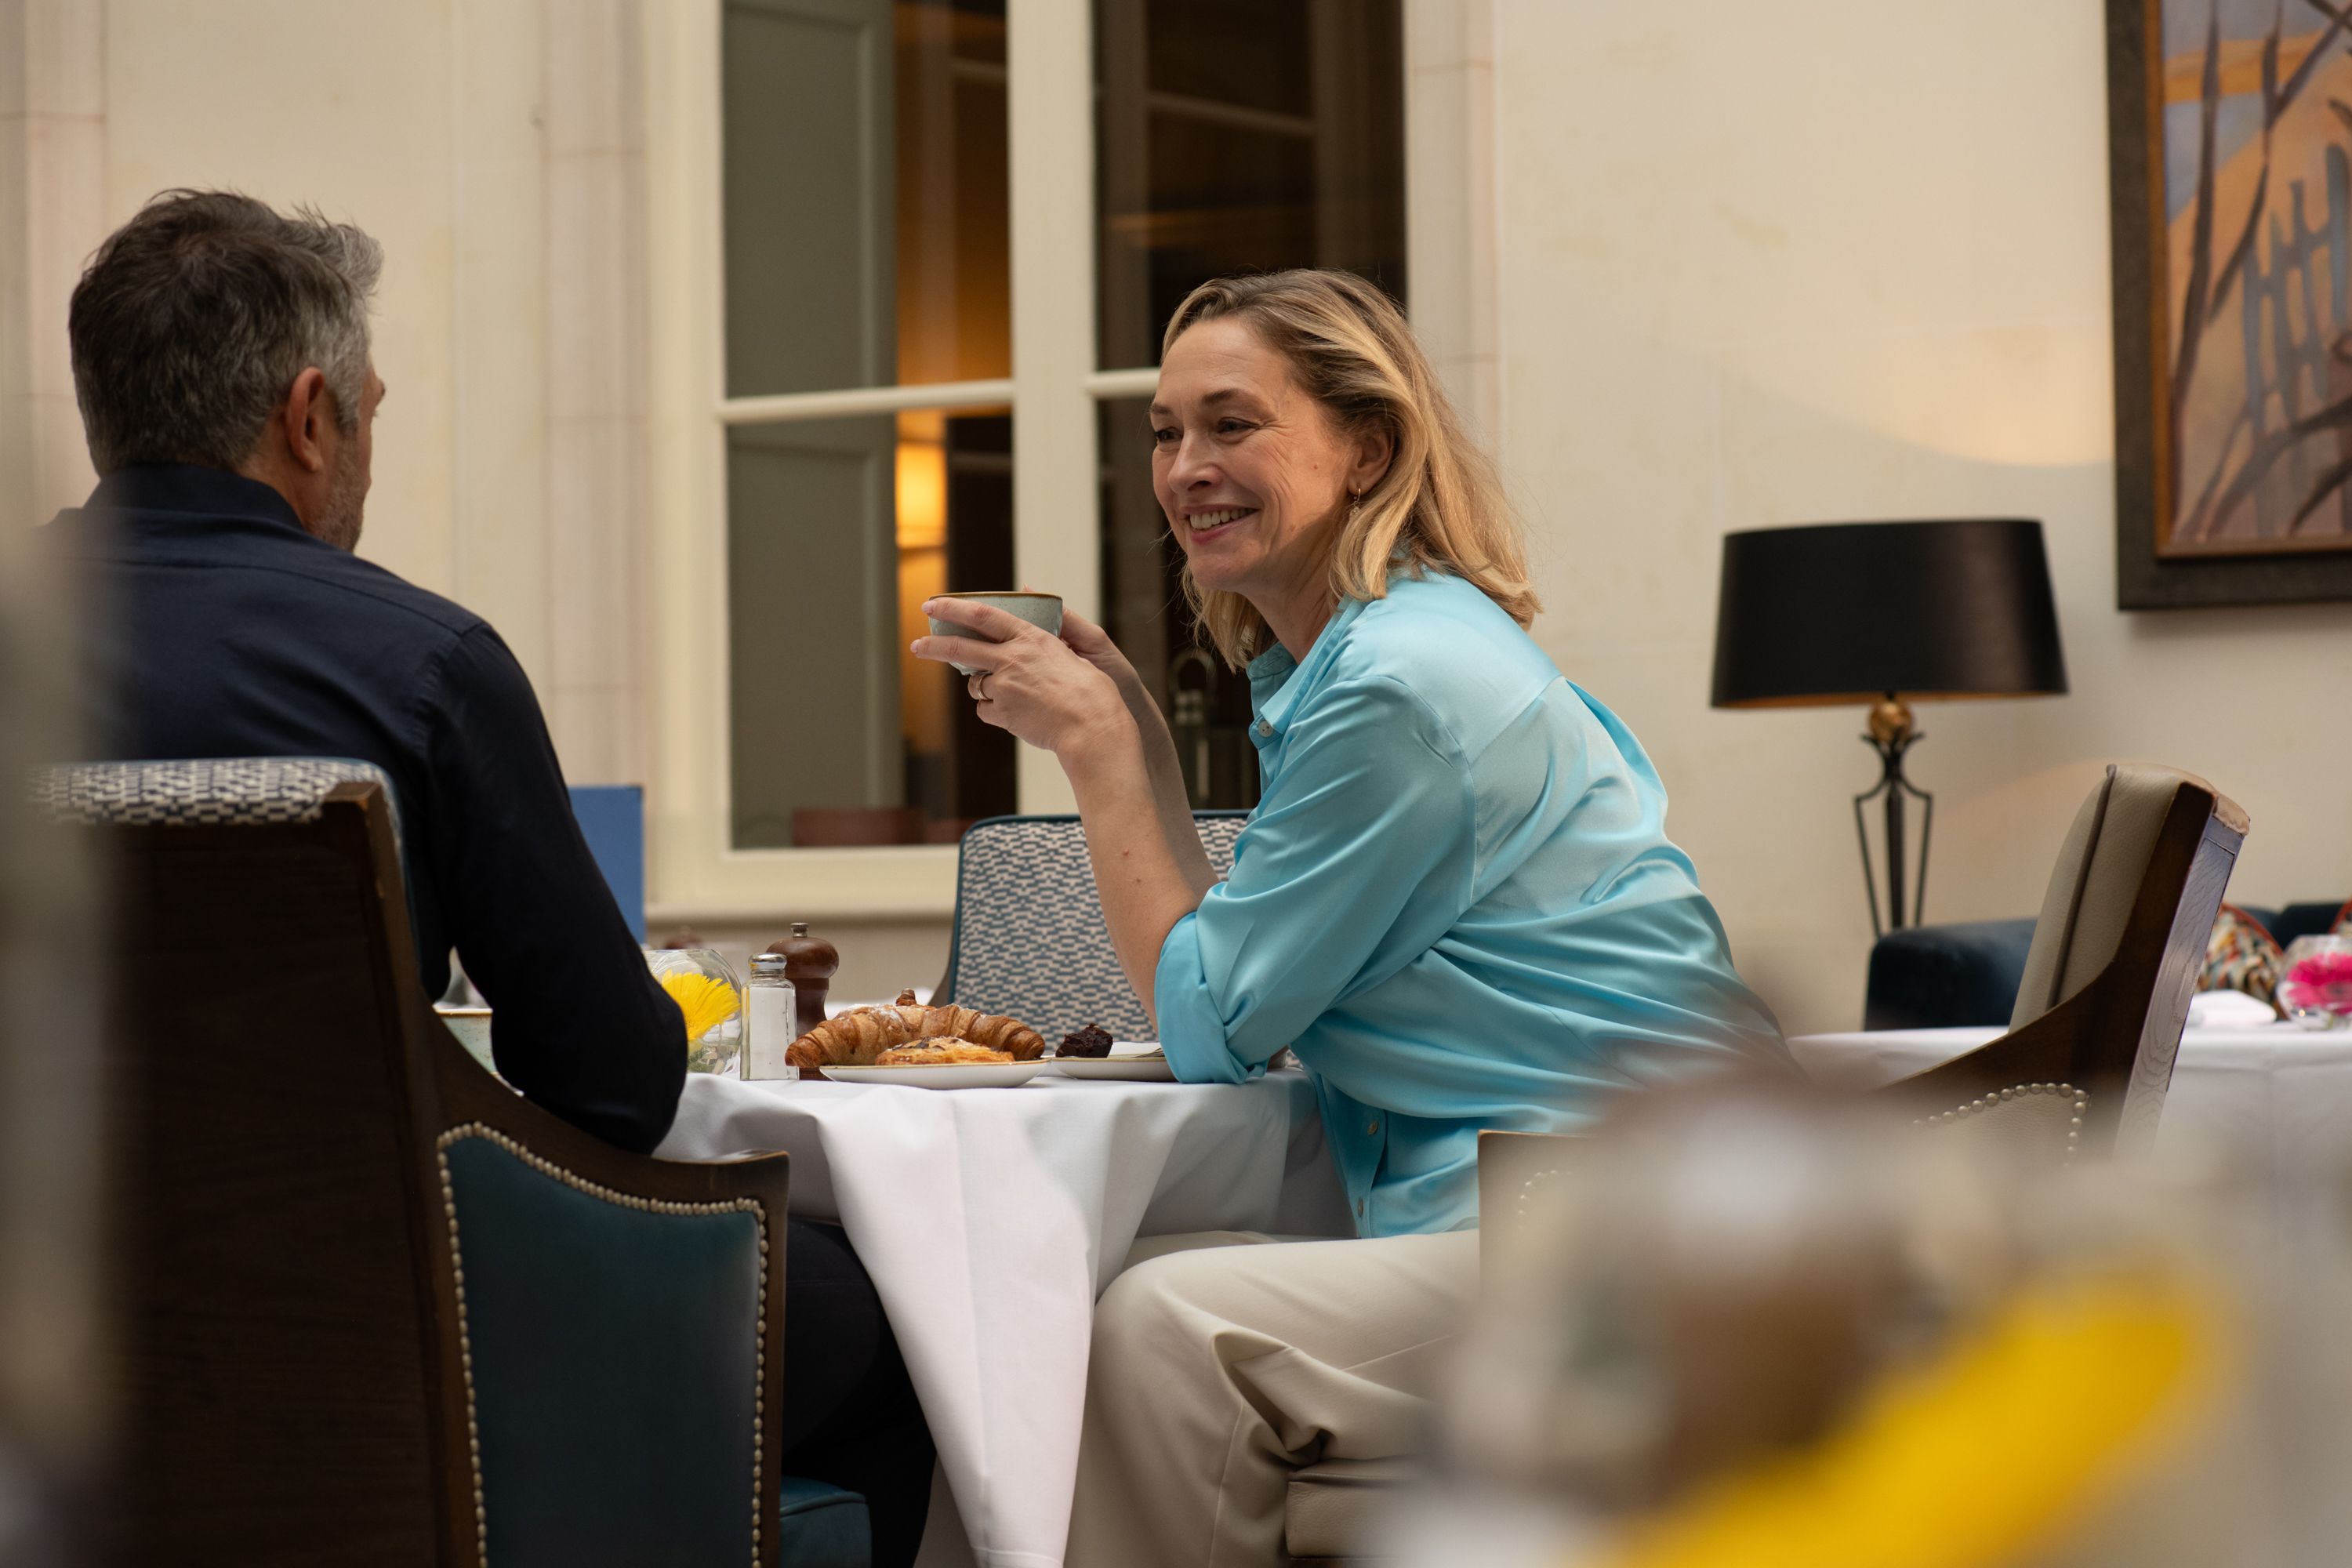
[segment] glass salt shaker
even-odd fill
[[[748,1080],[798,1081],[800,1070],[787,1062],[786,1052],[800,1032],[795,1026],[795,987],[785,974],[785,958],[780,954],[761,953],[754,957],[751,977],[746,992],[744,1067],[741,1076]]]

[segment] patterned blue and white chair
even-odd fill
[[[43,774],[34,793],[54,818],[106,835],[120,949],[91,991],[110,1004],[110,1168],[123,1453],[113,1505],[125,1561],[418,1564],[799,1564],[861,1568],[869,1558],[865,1503],[851,1493],[783,1477],[771,1434],[781,1405],[786,1158],[686,1164],[621,1153],[515,1095],[475,1063],[434,1016],[419,984],[384,779],[362,763],[264,760],[81,765]]]
[[[1098,1024],[1118,1039],[1149,1039],[1152,1025],[1124,975],[1108,933],[1078,817],[1067,815],[996,816],[974,824],[961,840],[956,910],[948,967],[933,998],[1020,1018],[1052,1041],[1089,1024]],[[1248,816],[1247,812],[1196,812],[1195,825],[1212,865],[1222,879],[1231,870],[1235,842]]]

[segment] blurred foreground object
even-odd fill
[[[66,695],[57,689],[56,617],[66,610],[63,594],[15,518],[0,518],[0,1561],[13,1568],[82,1560],[72,1549],[75,1499],[89,1496],[103,1456],[105,1332],[99,1302],[101,988],[88,962],[100,946],[100,912],[79,839],[36,823],[25,787],[34,769],[65,754]]]
[[[2241,1181],[2134,1164],[2025,1160],[1859,1102],[1722,1091],[1659,1100],[1584,1145],[1534,1193],[1512,1243],[1489,1247],[1480,1321],[1465,1346],[1443,1433],[1452,1479],[1411,1524],[1416,1562],[1598,1568],[2285,1568],[2343,1561],[2352,1525],[2339,1479],[2352,1455],[2352,1363],[2338,1329],[2352,1294],[2341,1175]]]

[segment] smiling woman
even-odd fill
[[[966,666],[980,718],[1055,754],[1076,794],[1111,940],[1180,1079],[1239,1083],[1289,1047],[1307,1070],[1361,1239],[1340,1245],[1229,1247],[1197,1237],[1121,1275],[1097,1307],[1087,1423],[1069,1557],[1074,1563],[1277,1561],[1286,1471],[1324,1447],[1291,1447],[1286,1434],[1318,1432],[1349,1458],[1386,1458],[1427,1389],[1425,1356],[1465,1311],[1476,1276],[1475,1142],[1480,1131],[1576,1131],[1643,1087],[1754,1062],[1787,1064],[1776,1023],[1739,977],[1688,858],[1664,836],[1664,791],[1638,742],[1607,709],[1566,680],[1524,629],[1536,612],[1514,523],[1393,302],[1345,272],[1290,271],[1202,284],[1171,318],[1151,411],[1153,495],[1184,559],[1184,585],[1219,653],[1248,674],[1264,793],[1221,882],[1200,850],[1171,731],[1129,658],[1093,624],[1066,612],[1060,637],[967,600],[931,600],[925,611],[975,634],[918,639],[914,653]],[[1320,1365],[1271,1391],[1216,1348],[1233,1328]]]
[[[1209,629],[1231,664],[1244,664],[1268,633],[1297,653],[1309,645],[1330,608],[1330,569],[1344,531],[1360,524],[1364,493],[1378,483],[1394,457],[1389,430],[1376,423],[1353,429],[1329,416],[1306,390],[1293,383],[1282,355],[1255,331],[1236,320],[1209,320],[1169,346],[1152,408],[1154,489],[1185,559],[1185,584],[1196,611],[1213,604],[1221,613]]]
[[[1186,555],[1186,595],[1220,652],[1237,668],[1278,639],[1299,658],[1334,598],[1381,598],[1392,570],[1447,566],[1483,591],[1524,628],[1540,607],[1526,581],[1524,550],[1492,469],[1466,437],[1396,308],[1376,287],[1342,272],[1295,272],[1207,282],[1185,300],[1167,328],[1160,393],[1152,405],[1155,492]],[[1276,557],[1294,561],[1299,580],[1283,584]],[[1318,518],[1330,521],[1328,535],[1309,538]]]

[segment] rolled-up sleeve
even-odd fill
[[[1266,780],[1265,794],[1237,845],[1234,872],[1169,931],[1156,967],[1154,1004],[1162,1045],[1178,1076],[1188,1081],[1240,1081],[1296,1039],[1333,1003],[1383,980],[1429,950],[1467,906],[1475,879],[1475,800],[1469,772],[1451,732],[1408,687],[1388,677],[1334,683],[1292,721]]]

